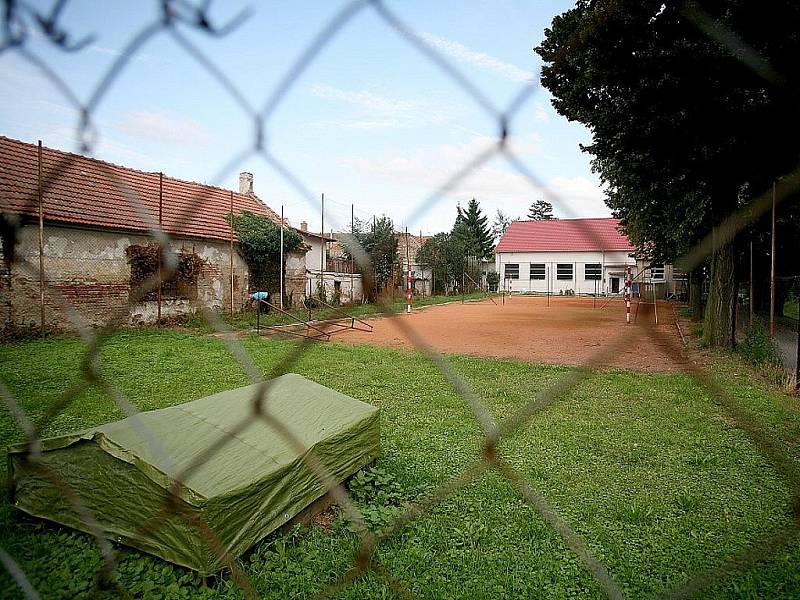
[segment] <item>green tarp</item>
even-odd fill
[[[189,403],[146,413],[76,433],[43,440],[40,462],[26,461],[26,447],[19,445],[9,449],[13,505],[27,513],[85,531],[90,529],[67,498],[61,481],[74,491],[108,538],[209,575],[223,568],[222,548],[235,558],[328,491],[293,446],[253,412],[256,384],[209,396]],[[293,374],[286,374],[272,381],[266,401],[269,414],[285,425],[340,483],[376,458],[380,450],[379,409]],[[201,456],[205,459],[185,476],[177,504],[165,512],[173,477],[183,472]]]

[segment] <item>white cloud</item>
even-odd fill
[[[355,91],[345,90],[324,84],[314,84],[311,89],[312,93],[320,98],[337,100],[364,108],[373,111],[387,112],[391,113],[406,112],[421,108],[422,102],[394,98],[362,90]]]
[[[546,198],[553,202],[555,213],[562,218],[605,216],[610,214],[603,201],[604,195],[598,181],[582,176],[549,178],[537,172],[535,163],[531,165],[520,157],[535,157],[541,148],[541,139],[535,135],[524,138],[510,137],[507,142],[509,149],[526,164],[532,172],[540,176],[542,183],[537,185],[515,170],[499,155],[465,177],[457,187],[447,195],[451,199],[463,203],[475,196],[479,200],[487,214],[493,214],[496,207],[512,214],[524,215],[532,201],[538,198]],[[448,177],[457,172],[483,151],[492,148],[496,140],[485,136],[460,145],[447,145],[432,149],[420,150],[381,157],[343,159],[343,163],[361,175],[396,186],[422,198],[445,182]],[[411,211],[416,205],[405,207]],[[397,218],[404,218],[400,213]]]
[[[315,122],[310,124],[316,127],[332,127],[362,130],[372,130],[417,127],[451,122],[463,114],[465,110],[462,104],[449,100],[445,102],[427,98],[421,99],[396,97],[369,90],[348,90],[321,83],[311,85],[310,92],[321,99],[348,105],[353,109],[349,115]]]
[[[135,111],[127,114],[117,128],[125,134],[154,141],[190,145],[206,145],[210,144],[212,136],[206,127],[194,120],[186,117],[179,117],[162,113],[146,111]]]
[[[511,81],[523,83],[531,82],[536,80],[535,74],[482,52],[473,50],[458,42],[426,32],[422,32],[417,34],[426,42],[438,50],[460,61],[481,69],[491,71]]]

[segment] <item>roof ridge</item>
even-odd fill
[[[147,171],[128,166],[122,165],[106,160],[99,158],[65,150],[54,148],[43,144],[42,149],[48,151],[64,155],[71,156],[131,172],[146,175],[157,175],[162,174],[164,179],[186,184],[196,185],[234,194],[240,196],[257,198],[265,207],[270,208],[255,193],[249,194],[245,194],[239,191],[210,184],[197,182],[168,175],[162,171]],[[0,134],[0,139],[30,147],[33,149],[38,149],[38,144],[31,143],[6,136]]]

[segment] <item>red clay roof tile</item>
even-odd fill
[[[75,154],[42,147],[43,208],[45,221],[146,232],[157,226],[159,210],[159,173],[148,173]],[[226,218],[230,211],[232,194],[235,214],[247,211],[265,216],[279,225],[280,217],[255,196],[164,176],[162,187],[162,228],[167,234],[204,239],[229,240],[231,232]],[[37,146],[0,136],[0,211],[20,214],[38,217],[38,169]]]
[[[635,251],[626,235],[619,230],[619,219],[609,218],[590,218],[541,221],[518,221],[512,222],[495,249],[497,253],[510,252],[580,251]]]

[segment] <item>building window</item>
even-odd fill
[[[573,264],[569,263],[557,263],[557,280],[573,280]]]
[[[545,264],[541,263],[530,263],[530,280],[545,280]]]
[[[585,280],[601,280],[601,263],[587,263],[585,266]]]
[[[519,264],[512,264],[510,263],[505,265],[505,279],[519,279]]]
[[[652,265],[650,268],[650,277],[651,281],[664,281],[665,276],[664,265]]]

